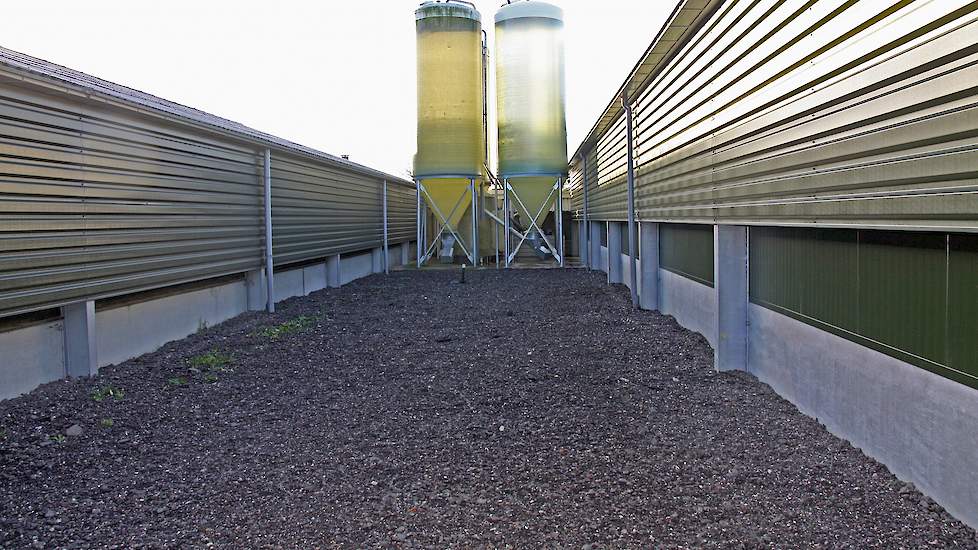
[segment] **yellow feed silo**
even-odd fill
[[[478,252],[471,247],[478,234],[478,216],[473,220],[472,204],[484,179],[486,136],[484,120],[485,91],[484,76],[484,45],[480,13],[468,2],[450,0],[425,2],[416,10],[418,98],[417,153],[415,158],[414,175],[422,197],[434,216],[435,230],[432,234],[436,240],[447,231],[461,242],[461,247],[472,262],[477,262]],[[459,227],[464,218],[466,227]]]
[[[519,219],[530,238],[543,237],[540,226],[555,203],[555,243],[545,239],[557,257],[562,255],[561,231],[560,188],[567,167],[563,29],[563,14],[561,9],[545,2],[527,0],[507,3],[495,15],[495,49],[499,177],[509,184],[508,196],[510,218]]]

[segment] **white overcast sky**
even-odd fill
[[[4,2],[0,26],[0,45],[228,118],[261,130],[335,155],[349,154],[353,160],[403,177],[410,167],[415,149],[415,58],[414,11],[420,0],[319,0],[163,0],[31,0],[27,2]],[[572,154],[675,6],[676,0],[550,0],[564,8],[567,74],[568,149]],[[492,44],[492,18],[502,0],[476,0]]]

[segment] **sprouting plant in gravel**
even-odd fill
[[[199,333],[203,332],[208,328],[208,324],[205,320],[201,319],[198,324],[197,333]]]
[[[233,360],[233,356],[227,353],[214,350],[205,354],[194,356],[188,360],[188,364],[192,372],[197,373],[202,373],[219,372],[223,373],[232,372],[228,366]]]
[[[209,373],[208,373],[204,375],[204,382],[207,383],[214,383],[218,381],[219,379],[216,375]]]
[[[110,418],[105,418],[101,419],[100,424],[103,428],[109,428],[113,426],[114,426],[114,420]]]
[[[308,316],[300,316],[293,319],[277,325],[265,328],[259,331],[258,335],[262,337],[274,340],[287,335],[301,332],[311,327],[315,322],[316,318]]]
[[[0,427],[0,441],[5,440],[7,439],[8,435],[6,428],[2,427]]]
[[[172,377],[167,380],[167,384],[171,386],[182,386],[187,384],[187,378],[180,376],[176,377]]]
[[[112,386],[104,386],[92,391],[91,398],[97,402],[101,402],[107,398],[111,397],[117,400],[123,399],[125,394],[121,388],[116,388]]]
[[[66,435],[60,434],[56,434],[54,435],[49,437],[50,440],[56,443],[64,443],[67,439]]]

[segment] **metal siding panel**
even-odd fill
[[[977,3],[964,0],[872,3],[831,0],[764,1],[726,3],[693,35],[674,45],[674,54],[638,96],[636,156],[637,160],[636,203],[639,219],[653,221],[713,221],[724,223],[914,228],[942,231],[978,231],[974,197],[978,190],[978,118],[978,47],[972,38],[978,30]],[[594,219],[624,220],[625,195],[616,185],[623,174],[620,117],[594,137],[599,187],[593,195],[591,215]]]
[[[948,353],[950,366],[971,376],[978,380],[978,235],[951,235],[949,242],[950,253],[949,260],[949,287],[948,291],[949,313],[949,338]]]

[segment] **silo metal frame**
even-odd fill
[[[503,212],[504,228],[504,245],[505,267],[509,268],[522,246],[528,238],[531,231],[536,230],[557,262],[560,267],[565,267],[563,220],[563,208],[562,197],[565,178],[564,174],[512,174],[500,176],[503,182],[504,200]],[[553,177],[556,181],[538,213],[531,213],[510,183],[511,179],[528,177],[540,178],[545,177]],[[529,218],[529,226],[524,234],[511,227],[511,209],[510,193],[515,199]],[[547,238],[543,230],[536,221],[537,217],[552,206],[555,210],[555,243],[551,243]],[[518,234],[521,238],[515,248],[511,246],[512,233]]]
[[[427,217],[423,212],[430,207],[441,226],[437,232],[437,236],[443,234],[446,229],[456,240],[473,267],[477,267],[481,264],[479,252],[479,220],[481,216],[476,209],[482,206],[480,199],[480,187],[479,183],[482,179],[481,175],[441,175],[427,176],[415,179],[418,199],[417,217],[418,215],[417,234],[418,251],[417,260],[417,268],[421,267],[428,261],[437,245],[437,240],[429,245],[427,241],[427,225],[425,221]],[[470,182],[465,191],[460,195],[452,209],[447,216],[441,212],[434,201],[425,188],[424,180],[444,180],[446,179],[465,179]],[[465,242],[450,221],[465,197],[465,193],[469,193],[471,198],[472,220],[472,234],[471,251],[465,247]]]

